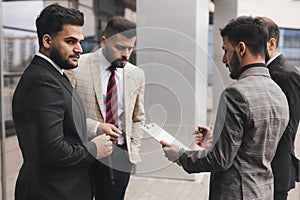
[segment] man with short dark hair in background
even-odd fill
[[[299,104],[300,100],[300,72],[295,67],[288,63],[284,56],[280,53],[278,48],[280,33],[279,28],[275,22],[269,18],[265,17],[257,17],[264,23],[268,30],[267,50],[266,59],[268,69],[272,78],[280,87],[285,94],[287,98],[289,106],[290,116],[289,122],[278,145],[276,153],[272,163],[272,167],[274,175],[274,200],[286,200],[288,195],[289,190],[295,187],[295,181],[300,181],[300,164],[295,155],[295,149],[294,145],[300,118],[300,108]]]
[[[70,77],[74,76],[74,83],[75,87],[83,101],[85,107],[88,120],[87,122],[90,132],[96,134],[105,134],[110,135],[111,139],[115,145],[112,155],[96,164],[95,169],[92,173],[94,181],[94,191],[96,200],[120,200],[124,198],[125,192],[129,181],[132,168],[134,164],[141,161],[139,154],[141,142],[141,129],[144,125],[145,121],[144,104],[144,97],[145,79],[144,72],[139,68],[128,62],[129,58],[132,53],[135,46],[136,38],[136,24],[122,17],[118,16],[110,19],[107,24],[104,34],[101,38],[101,48],[94,52],[83,55],[79,61],[79,66]]]

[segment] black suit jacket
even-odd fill
[[[300,72],[294,67],[287,62],[282,55],[280,55],[268,65],[268,66],[272,79],[279,85],[286,96],[288,101],[290,114],[290,119],[287,127],[278,145],[276,153],[274,158],[272,162],[272,167],[274,175],[275,191],[285,191],[295,187],[295,180],[299,181],[299,160],[295,157],[294,148],[294,143],[299,123],[300,117],[300,108],[299,104],[300,100]]]
[[[35,56],[30,64],[23,74],[19,82],[13,97],[13,116],[19,143],[22,153],[24,162],[20,170],[16,185],[15,198],[17,200],[23,199],[38,200],[87,200],[92,198],[89,171],[89,166],[95,162],[96,145],[86,140],[86,121],[84,109],[80,99],[66,77],[61,74],[47,61],[39,56]]]

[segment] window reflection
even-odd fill
[[[6,135],[10,135],[15,134],[15,130],[14,128],[12,114],[12,100],[13,94],[20,77],[19,75],[14,75],[14,74],[12,75],[6,75],[4,78],[4,85],[3,96],[4,110],[5,121],[6,131]]]
[[[35,22],[36,18],[42,9],[43,7],[43,1],[3,1],[1,15],[2,13],[3,30],[2,28],[3,38],[3,48],[4,50],[2,54],[3,62],[3,82],[4,80],[3,96],[4,110],[6,133],[8,135],[15,134],[15,132],[12,117],[12,97],[16,86],[22,73],[25,69],[34,55],[38,50],[38,42],[36,34]]]
[[[280,42],[279,47],[285,57],[289,62],[300,70],[300,30],[298,29],[281,29],[280,32]]]
[[[13,30],[7,29],[3,29],[4,40],[4,47],[5,51],[3,53],[4,71],[7,72],[23,72],[26,66],[27,66],[31,59],[33,55],[37,52],[38,48],[38,44],[36,34],[30,33],[28,33],[24,31]]]

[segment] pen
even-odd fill
[[[193,135],[201,133],[204,134],[206,134],[206,130],[202,129],[203,128],[198,128],[198,130],[193,133]]]

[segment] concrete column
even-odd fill
[[[208,59],[207,50],[208,38],[209,0],[191,0],[187,1],[175,0],[137,0],[137,65],[145,71],[146,79],[145,106],[146,111],[147,123],[153,122],[158,124],[187,146],[195,149],[192,134],[196,125],[206,125],[207,97],[207,65]],[[186,179],[194,179],[195,175],[189,175],[176,165],[169,162],[164,156],[161,145],[145,134],[144,136],[141,149],[142,163],[137,165],[136,174],[144,176],[173,178]]]
[[[229,20],[237,16],[237,10],[238,0],[214,0],[215,5],[214,20],[214,46],[213,50],[214,54],[213,58],[214,62],[213,69],[213,92],[212,118],[213,122],[215,120],[216,110],[217,112],[219,98],[221,93],[224,89],[226,87],[234,81],[229,77],[229,71],[222,62],[222,58],[224,53],[222,49],[222,45],[223,43],[219,28],[220,28],[227,24]]]

